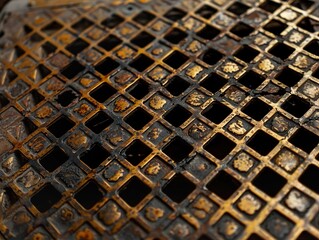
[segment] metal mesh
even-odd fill
[[[319,234],[318,196],[319,192],[319,113],[318,108],[319,86],[319,39],[319,5],[318,1],[280,0],[191,0],[140,0],[136,1],[103,1],[55,7],[32,7],[5,15],[1,32],[0,107],[0,239],[196,239],[315,239]]]

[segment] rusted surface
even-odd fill
[[[3,16],[0,43],[0,239],[203,239],[316,239],[319,235],[319,184],[319,113],[318,109],[319,87],[319,42],[318,37],[319,5],[317,1],[281,0],[178,0],[52,1],[32,0],[28,8],[14,11]]]

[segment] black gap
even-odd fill
[[[256,89],[258,87],[264,82],[265,78],[265,77],[262,76],[251,70],[250,70],[244,74],[244,75],[239,78],[238,82],[242,84],[248,88],[252,89]]]
[[[267,31],[268,31],[276,35],[279,35],[289,26],[280,21],[276,20],[271,20],[270,22],[266,24],[263,28]]]
[[[43,213],[52,208],[52,206],[56,204],[62,197],[61,193],[54,187],[49,183],[45,185],[31,198],[31,200],[32,204],[41,212]]]
[[[261,130],[259,130],[247,141],[247,145],[251,148],[253,149],[261,155],[265,156],[269,154],[277,145],[279,141],[268,134]]]
[[[38,129],[36,125],[28,118],[27,117],[23,119],[23,121],[24,129],[27,135],[30,135],[31,134]]]
[[[78,62],[76,61],[72,61],[70,64],[61,71],[61,74],[65,76],[66,78],[71,79],[78,75],[81,72],[86,68]]]
[[[288,67],[285,67],[275,78],[281,82],[289,87],[293,87],[294,85],[298,83],[303,76],[303,74],[301,74],[293,70]]]
[[[103,111],[100,111],[97,113],[86,122],[85,125],[95,133],[98,134],[103,131],[106,127],[110,126],[113,122],[113,119]]]
[[[40,163],[47,171],[52,172],[58,168],[60,166],[67,161],[69,157],[68,156],[65,152],[58,147],[56,146],[48,153],[42,158],[39,161]]]
[[[116,35],[111,34],[110,35],[100,42],[98,45],[107,51],[110,51],[111,50],[122,43],[122,40],[115,36]]]
[[[204,145],[204,149],[217,158],[217,159],[222,160],[226,157],[227,157],[230,152],[236,147],[236,143],[226,137],[220,133],[215,134],[208,143]]]
[[[129,91],[130,95],[131,95],[135,98],[139,100],[146,96],[149,92],[150,90],[150,86],[146,81],[142,80],[138,80],[138,81]]]
[[[248,102],[242,109],[242,112],[246,114],[251,117],[257,121],[259,121],[263,119],[263,117],[271,111],[272,107],[267,104],[259,99],[258,98],[254,98]]]
[[[154,37],[150,34],[144,31],[143,31],[140,33],[135,37],[131,40],[132,43],[138,46],[143,48],[144,47],[151,43],[156,38]]]
[[[166,34],[164,38],[171,43],[176,44],[180,43],[183,40],[188,36],[185,32],[177,28],[173,28],[171,31]]]
[[[37,91],[36,90],[32,90],[30,93],[32,97],[32,99],[35,105],[39,104],[40,102],[44,100],[44,96],[43,96]]]
[[[215,93],[221,89],[228,81],[224,78],[217,74],[213,72],[212,71],[200,84],[201,86],[213,93]]]
[[[237,15],[238,16],[239,16],[245,13],[249,8],[248,6],[239,2],[236,2],[233,4],[227,9],[228,11],[233,13]]]
[[[264,167],[261,171],[254,179],[252,183],[256,187],[268,195],[272,197],[275,197],[278,192],[283,188],[287,181],[287,180],[273,170],[268,167]]]
[[[67,46],[66,45],[66,49],[70,52],[75,55],[81,52],[89,46],[90,44],[83,40],[79,38],[78,38]]]
[[[210,65],[213,65],[219,62],[224,56],[223,54],[222,54],[218,51],[214,49],[209,48],[209,49],[204,52],[201,56],[201,60],[202,60],[206,63]]]
[[[133,18],[133,22],[134,21],[142,25],[143,26],[147,25],[147,24],[155,18],[155,15],[152,14],[146,11],[143,11],[141,12]]]
[[[15,46],[15,54],[17,58],[18,58],[25,54],[25,51],[21,48],[19,46]]]
[[[189,58],[187,56],[180,52],[176,50],[174,50],[170,55],[163,60],[166,64],[175,69],[177,69],[185,63]]]
[[[115,89],[108,84],[106,83],[102,83],[96,88],[90,92],[90,96],[94,98],[96,100],[101,103],[103,103],[110,98],[117,92],[116,89]]]
[[[62,107],[66,107],[70,105],[76,98],[77,100],[78,95],[73,91],[72,90],[68,90],[66,91],[62,92],[64,93],[59,94],[56,100]]]
[[[230,31],[236,35],[242,38],[247,36],[254,31],[254,28],[253,28],[246,24],[242,22],[240,22],[236,24]]]
[[[80,160],[86,164],[86,165],[92,169],[94,169],[96,168],[104,161],[110,156],[110,154],[106,149],[102,147],[100,143],[94,143],[89,150],[86,151],[80,155]]]
[[[177,127],[178,127],[181,125],[188,119],[192,116],[192,113],[190,112],[186,109],[179,105],[177,105],[167,113],[164,115],[164,119],[174,126]]]
[[[150,148],[141,141],[139,140],[135,140],[126,148],[125,153],[125,157],[132,165],[136,166],[142,161],[150,154],[152,153],[152,149]]]
[[[294,116],[298,118],[302,117],[311,107],[311,104],[307,101],[295,95],[290,95],[288,99],[281,105],[281,108],[288,112]]]
[[[305,50],[311,53],[317,55],[315,56],[319,56],[319,40],[315,39],[313,40],[304,47]]]
[[[202,112],[202,115],[214,123],[217,124],[221,123],[230,113],[231,115],[232,110],[223,104],[219,102],[215,101],[217,102],[214,102]]]
[[[30,37],[30,42],[37,43],[41,42],[44,38],[38,34],[36,33],[34,34]]]
[[[231,197],[238,189],[241,185],[241,183],[235,178],[226,172],[224,171],[220,171],[206,186],[209,190],[217,195],[221,198],[225,200]]]
[[[118,15],[114,14],[111,15],[111,16],[107,18],[103,21],[102,22],[101,24],[111,29],[114,28],[124,21],[124,19]]]
[[[275,56],[281,59],[282,60],[286,60],[294,51],[294,49],[287,45],[283,43],[277,43],[276,45],[269,50],[269,54],[270,53]]]
[[[211,238],[204,234],[200,236],[197,240],[213,240]]]
[[[319,25],[319,22],[315,20],[308,17],[306,17],[302,19],[297,25],[298,26],[305,30],[310,31],[308,32],[316,33]]]
[[[187,15],[187,13],[177,8],[173,8],[171,9],[167,12],[164,14],[164,18],[165,17],[175,22],[176,21],[180,20],[181,19],[185,16]]]
[[[206,19],[209,19],[212,15],[216,13],[217,11],[216,9],[208,5],[204,5],[194,13],[196,13],[196,14],[201,16],[202,17]]]
[[[10,102],[3,94],[0,94],[0,109],[1,109],[8,105]]]
[[[174,161],[177,163],[181,162],[183,159],[187,158],[192,151],[193,149],[193,147],[188,143],[180,137],[177,136],[172,140],[164,147],[163,147],[162,151]]]
[[[162,191],[172,200],[177,203],[180,203],[185,199],[195,190],[196,186],[196,185],[181,174],[178,173],[173,176],[166,185],[163,186]]]
[[[289,138],[289,142],[291,143],[295,146],[301,149],[307,153],[309,154],[318,144],[319,142],[319,136],[318,136],[312,132],[304,128],[300,128]]]
[[[140,72],[142,72],[152,65],[154,62],[154,60],[143,54],[140,54],[137,58],[132,61],[129,65],[133,68]]]
[[[52,44],[50,42],[46,42],[42,45],[41,46],[46,55],[50,55],[50,54],[55,52],[57,48],[58,47],[56,47]]]
[[[43,28],[41,30],[47,34],[47,35],[51,35],[62,28],[63,26],[57,22],[55,21],[53,21],[53,22],[49,24]]]
[[[25,26],[24,24],[23,29],[25,33],[25,35],[26,35],[32,32],[33,30],[30,26],[26,25]]]
[[[290,4],[293,6],[294,6],[303,10],[306,10],[310,8],[315,2],[312,0],[296,0]]]
[[[48,130],[57,138],[59,138],[69,131],[74,125],[75,127],[75,123],[65,116],[63,115],[62,115],[56,119],[53,123],[49,125]]]
[[[86,18],[82,18],[81,20],[76,23],[72,25],[72,28],[80,32],[82,32],[94,24],[94,23]]]
[[[185,91],[187,90],[190,85],[191,84],[182,78],[178,76],[174,76],[166,86],[166,88],[173,96],[177,96],[181,94]]]
[[[151,188],[142,181],[138,178],[138,177],[134,176],[119,190],[119,196],[128,204],[133,207],[137,205],[151,192]]]
[[[100,62],[95,66],[95,70],[96,70],[102,74],[102,75],[106,75],[110,73],[118,67],[121,65],[110,57],[108,57],[106,58]]]
[[[18,75],[13,71],[10,69],[9,70],[8,68],[6,77],[9,82],[9,83],[16,79]]]
[[[243,45],[234,55],[235,56],[243,61],[248,63],[254,59],[259,53],[260,52],[252,48],[247,45]]]
[[[124,119],[128,124],[136,130],[140,130],[148,123],[153,119],[152,115],[151,115],[143,109],[139,107],[136,109],[131,113]]]
[[[19,200],[19,198],[16,193],[12,190],[13,189],[9,187],[5,187],[4,186],[3,191],[5,193],[4,197],[5,195],[4,201],[5,199],[5,207],[8,208],[12,206],[14,204]]]
[[[79,191],[75,193],[74,197],[78,203],[79,202],[86,210],[90,209],[96,204],[102,200],[105,194],[101,187],[95,182],[95,181],[91,180],[83,186]]]
[[[262,238],[258,235],[254,233],[252,234],[251,234],[247,240],[265,240]]]
[[[196,34],[200,37],[207,40],[211,40],[216,37],[220,34],[220,30],[217,29],[209,25],[207,25],[198,32]]]
[[[265,1],[264,3],[259,6],[259,8],[260,8],[268,12],[272,13],[278,9],[281,5],[281,4],[271,1]]]
[[[307,231],[303,231],[296,239],[297,240],[317,240],[319,239],[308,232]]]
[[[319,179],[319,168],[316,166],[312,164],[311,164],[304,170],[302,174],[299,178],[298,180],[305,186],[318,194],[319,192],[319,185],[317,179]]]
[[[51,72],[49,69],[44,66],[45,65],[40,64],[37,68],[39,75],[39,80],[44,78],[48,76]]]
[[[312,76],[314,76],[314,77],[319,79],[319,68],[318,68],[313,72]]]

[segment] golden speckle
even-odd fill
[[[161,168],[161,165],[158,163],[152,163],[147,167],[146,172],[149,175],[156,175],[160,172]]]
[[[162,109],[166,103],[166,100],[159,96],[153,96],[150,101],[150,105],[153,109],[158,110]]]
[[[75,111],[75,112],[82,116],[84,116],[88,114],[88,111],[89,113],[92,109],[88,104],[84,103],[82,104],[77,108],[73,110]]]
[[[51,116],[53,112],[53,109],[48,106],[45,106],[43,107],[36,112],[36,116],[41,119],[47,118]]]
[[[123,98],[116,100],[114,104],[114,112],[123,112],[129,108],[130,107],[130,103],[125,99],[121,99]]]
[[[304,212],[309,208],[310,204],[307,198],[300,193],[299,191],[293,190],[289,193],[289,194],[285,202],[289,208],[294,209],[295,209],[300,212]]]
[[[71,147],[76,150],[80,148],[80,147],[84,147],[87,146],[88,142],[88,138],[81,132],[73,134],[67,139],[67,144]]]
[[[99,212],[98,216],[100,220],[102,220],[103,223],[108,226],[113,224],[119,220],[121,218],[122,214],[117,205],[113,203],[109,203],[108,205],[107,203],[107,207],[106,209]]]
[[[266,72],[273,70],[275,67],[269,59],[264,59],[258,64],[258,68]]]
[[[242,135],[246,133],[248,131],[244,128],[244,124],[243,121],[239,120],[236,120],[238,121],[232,123],[228,126],[228,130],[233,133],[237,135]]]
[[[194,79],[202,70],[203,72],[203,68],[197,65],[196,65],[192,67],[187,69],[186,74],[188,76]]]
[[[247,172],[252,168],[254,163],[250,156],[244,153],[240,153],[235,159],[233,163],[233,167],[239,171],[242,172]]]
[[[229,73],[234,73],[240,70],[238,65],[232,62],[227,62],[222,68],[224,72]]]
[[[303,69],[303,68],[307,68],[309,65],[310,64],[307,57],[303,55],[299,55],[295,60],[295,63],[294,61],[293,65]]]
[[[252,195],[251,194],[247,194],[241,198],[238,203],[238,208],[242,211],[250,215],[252,215],[256,213],[261,207],[261,203]]]
[[[187,46],[186,50],[191,52],[194,53],[198,52],[201,48],[201,43],[199,41],[195,40],[193,41]]]
[[[162,218],[164,215],[164,211],[162,209],[153,207],[147,207],[146,209],[145,216],[149,221],[154,222],[158,221],[158,219]]]
[[[187,103],[193,106],[197,106],[196,107],[200,106],[204,103],[205,99],[205,96],[197,91],[192,93],[187,97],[186,101]]]
[[[298,17],[298,14],[290,9],[285,9],[287,10],[283,11],[280,15],[282,18],[286,20],[291,21]]]
[[[282,152],[278,154],[275,158],[275,164],[276,164],[284,169],[289,172],[293,171],[298,165],[299,164],[299,160],[298,156],[287,150],[283,150]]]

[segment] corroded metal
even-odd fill
[[[1,20],[0,57],[0,239],[231,239],[316,239],[319,235],[319,184],[319,113],[318,109],[319,87],[319,2],[314,0],[174,0],[54,1],[32,0],[20,8],[7,7]]]

